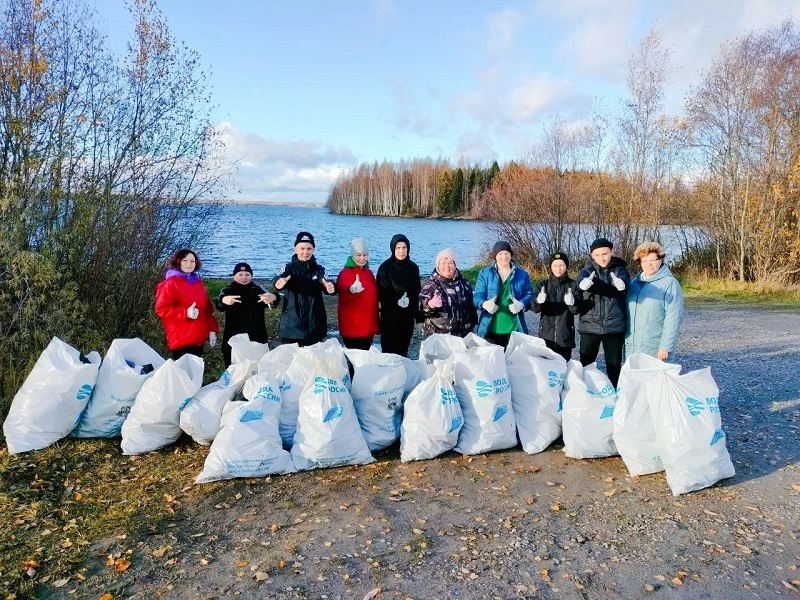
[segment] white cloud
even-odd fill
[[[506,10],[490,13],[485,17],[485,21],[487,29],[487,49],[491,55],[496,55],[504,53],[510,49],[512,49],[518,35],[526,20],[525,15],[518,10],[510,9]]]
[[[575,91],[570,82],[565,79],[553,79],[547,72],[529,78],[519,84],[509,91],[508,115],[512,120],[530,123],[535,121],[546,112],[561,105],[575,95]]]
[[[279,141],[271,140],[255,133],[241,131],[226,121],[217,126],[225,147],[225,157],[228,163],[234,166],[234,184],[238,192],[237,197],[244,200],[267,200],[324,202],[331,186],[342,172],[356,163],[355,156],[348,148],[328,146],[317,141],[305,140]]]

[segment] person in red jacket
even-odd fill
[[[203,265],[195,252],[189,249],[179,249],[170,259],[165,278],[157,287],[156,294],[155,310],[162,322],[166,336],[168,349],[174,361],[187,353],[202,357],[203,346],[207,341],[212,348],[216,343],[216,337],[220,330],[213,312],[213,308],[204,285],[197,273]]]
[[[356,238],[351,243],[351,255],[337,278],[338,302],[338,319],[339,331],[346,348],[369,350],[374,337],[379,331],[378,312],[378,292],[375,278],[368,266],[368,249],[366,241],[362,238]]]

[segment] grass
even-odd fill
[[[800,307],[800,286],[785,286],[758,284],[747,282],[701,278],[686,277],[681,281],[686,302],[690,306],[716,305],[749,306],[754,306],[776,308],[795,308]]]

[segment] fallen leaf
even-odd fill
[[[616,489],[612,489],[610,490],[606,490],[603,494],[607,497],[611,497],[615,495],[616,493]]]
[[[115,557],[111,554],[107,555],[106,566],[113,566],[115,563]]]
[[[131,562],[123,558],[120,558],[115,561],[115,568],[116,572],[120,573],[125,571],[131,566]]]
[[[551,506],[551,510],[554,511],[558,511],[560,510],[560,506],[557,504],[555,504]]]
[[[113,600],[113,596],[110,593],[106,593],[101,596],[100,596],[99,600]]]
[[[238,564],[237,566],[240,568],[242,568],[248,565],[249,563],[249,562],[245,560],[241,560]]]
[[[422,535],[423,533],[424,532],[420,529],[416,528],[412,528],[412,533],[414,533],[416,535]]]
[[[531,505],[534,503],[534,499],[533,497],[529,497],[526,499],[526,503],[529,505]]]
[[[61,547],[65,549],[69,548],[73,545],[71,541],[72,540],[66,539],[61,543]]]
[[[75,494],[75,499],[76,501],[80,501],[81,500],[83,496],[82,493],[79,492]]]
[[[282,569],[283,568],[285,567],[285,563],[282,559],[278,561],[278,567]]]
[[[795,492],[800,492],[800,485],[795,484],[793,485],[792,486],[792,490],[797,491]]]
[[[676,577],[671,580],[671,581],[674,585],[679,586],[683,585],[683,581],[680,578]]]
[[[383,588],[377,587],[372,590],[366,594],[363,598],[363,600],[372,600],[378,596],[381,592]]]
[[[157,549],[152,552],[153,556],[160,558],[164,556],[165,553],[173,549],[171,545],[166,545],[161,548]]]
[[[543,569],[538,572],[544,581],[550,581],[551,579],[549,575],[549,570],[547,569]]]
[[[253,576],[256,582],[261,582],[267,580],[269,576],[268,575],[267,573],[261,571],[257,571]]]
[[[279,528],[278,524],[274,523],[273,522],[270,529],[272,533],[276,533],[279,529]]]
[[[53,582],[53,586],[57,588],[63,587],[67,583],[69,582],[69,578],[65,578],[67,579],[60,579]]]

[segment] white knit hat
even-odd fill
[[[351,256],[355,256],[357,254],[369,254],[367,242],[364,238],[356,238],[351,241]]]
[[[438,268],[440,261],[450,259],[456,264],[457,264],[456,256],[451,248],[446,248],[438,253],[436,257],[436,264]]]

